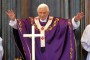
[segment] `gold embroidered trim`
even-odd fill
[[[29,57],[31,60],[31,56],[30,49],[27,43],[26,42],[25,40],[25,42],[26,44],[29,52],[30,57]],[[25,55],[26,55],[26,54],[25,53]]]
[[[34,24],[34,21],[33,17],[29,17],[31,25],[32,24]]]
[[[72,60],[73,51],[72,44],[72,38],[71,40],[72,36],[70,34],[70,60]],[[68,23],[69,29],[71,30],[70,24],[71,25],[70,19],[69,18]]]
[[[23,60],[24,58],[24,57],[21,52],[17,45],[18,44],[15,44],[20,53],[22,57]],[[22,47],[23,47],[23,46],[22,45]],[[24,50],[24,49],[23,48],[23,50]],[[25,55],[25,52],[24,53]]]
[[[21,21],[18,20],[19,23],[18,24],[19,29],[22,34],[22,25]]]
[[[59,18],[55,18],[55,19],[54,23],[50,26],[49,27],[46,31],[51,30],[54,28],[60,19]]]

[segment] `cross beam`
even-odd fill
[[[32,28],[32,34],[23,34],[23,37],[31,37],[32,39],[32,60],[35,60],[35,37],[41,37],[45,35],[43,34],[35,34],[35,30],[33,25]]]

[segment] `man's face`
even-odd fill
[[[40,8],[38,11],[39,18],[43,20],[47,18],[49,14],[49,11],[45,8]]]

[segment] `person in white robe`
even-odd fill
[[[2,40],[3,40],[0,36],[0,60],[2,60],[4,51],[3,52]]]
[[[88,52],[86,60],[90,60],[90,24],[88,25],[87,25],[85,29],[81,38],[81,44],[83,48],[84,49]]]

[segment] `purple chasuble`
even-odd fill
[[[35,59],[38,60],[76,60],[76,49],[75,44],[74,35],[72,27],[72,23],[71,22],[70,20],[68,21],[67,19],[60,18],[54,17],[51,24],[45,32],[45,51],[43,52],[41,52],[40,41],[40,37],[35,38],[35,44],[36,42],[35,47],[35,56],[36,54]],[[19,34],[22,44],[24,52],[26,59],[27,60],[31,60],[31,56],[32,54],[31,55],[32,49],[32,42],[31,38],[29,38],[23,37],[23,34],[31,34],[32,27],[32,23],[30,22],[32,22],[30,18],[28,19],[26,19],[18,20],[18,30]],[[40,34],[40,32],[35,24],[34,23],[35,27],[35,32],[36,34]],[[43,23],[40,22],[41,26]],[[68,22],[70,22],[71,24],[68,24]]]

